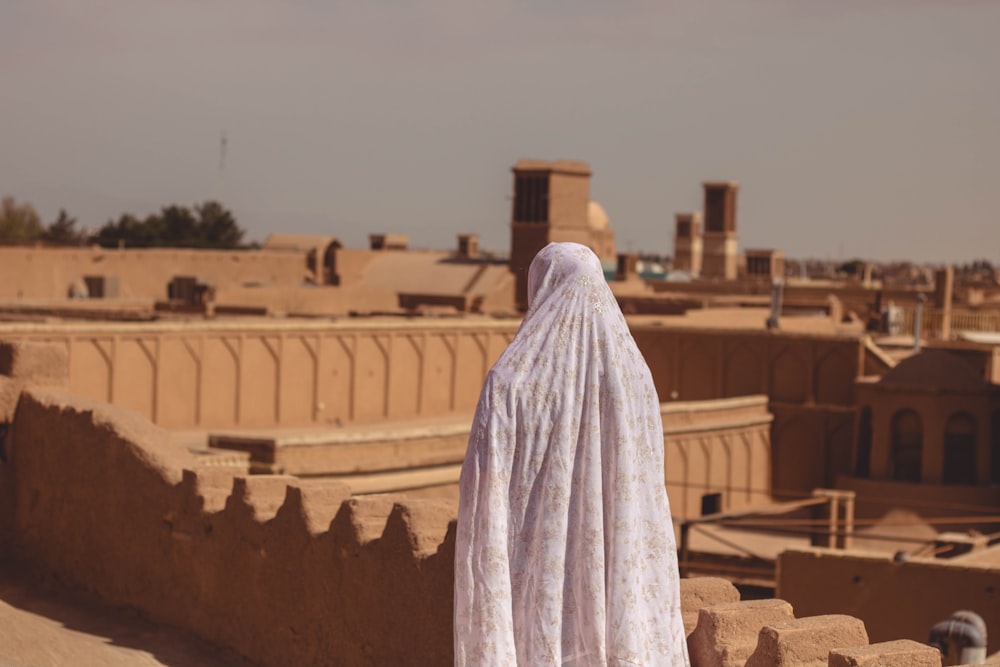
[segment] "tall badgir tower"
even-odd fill
[[[702,246],[702,214],[698,212],[690,212],[688,213],[676,213],[675,218],[675,234],[674,245],[673,270],[688,273],[692,278],[700,275],[703,255]]]
[[[701,277],[731,280],[737,279],[738,259],[738,240],[736,226],[736,204],[739,183],[731,182],[703,182],[704,194],[704,230],[702,242],[702,252]]]
[[[527,308],[527,275],[530,264],[536,253],[550,242],[576,242],[590,247],[600,259],[606,270],[614,270],[616,259],[614,234],[604,209],[590,198],[589,187],[591,172],[587,162],[564,160],[553,161],[521,160],[513,166],[514,186],[511,225],[511,245],[510,268],[515,273],[517,305],[522,311]]]

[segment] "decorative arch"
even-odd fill
[[[806,377],[808,373],[807,366],[797,353],[788,346],[771,362],[770,393],[772,401],[799,404],[806,402],[808,385]]]
[[[866,405],[861,410],[858,421],[857,442],[857,446],[855,462],[855,476],[862,478],[867,478],[870,476],[871,454],[873,431],[872,420],[872,411],[871,407]]]
[[[969,412],[957,412],[950,417],[945,424],[942,478],[943,484],[970,485],[976,484],[976,450],[977,426],[975,418]]]
[[[855,375],[855,367],[843,352],[833,351],[822,358],[816,366],[815,379],[815,392],[816,402],[820,404],[851,405],[854,399],[853,394]]]
[[[923,428],[921,418],[914,410],[905,409],[899,411],[893,416],[891,424],[891,449],[890,472],[891,478],[896,481],[912,482],[916,483],[922,481]]]
[[[993,411],[991,418],[991,483],[1000,485],[1000,408]]]
[[[744,396],[763,392],[761,355],[744,342],[737,342],[727,352],[725,367],[725,396]]]

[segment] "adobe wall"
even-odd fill
[[[359,283],[364,275],[364,270],[375,256],[375,252],[369,249],[341,248],[336,249],[334,256],[334,265],[331,270],[335,276],[335,284],[345,287]],[[391,251],[376,251],[380,252],[393,252]]]
[[[654,325],[632,326],[632,333],[650,368],[661,400],[700,400],[757,394],[767,395],[774,422],[771,431],[773,488],[778,495],[809,494],[813,488],[832,485],[837,475],[850,473],[855,397],[854,379],[862,373],[869,355],[863,337],[809,335],[762,331],[670,328]]]
[[[893,418],[901,411],[911,410],[919,414],[922,439],[921,482],[941,485],[944,474],[945,433],[948,420],[956,414],[969,414],[974,421],[977,483],[984,486],[991,484],[990,445],[990,418],[1000,392],[991,392],[985,386],[965,389],[906,389],[878,383],[860,382],[858,386],[858,410],[869,406],[872,410],[870,452],[869,456],[870,474],[873,479],[891,480]]]
[[[399,310],[399,298],[397,292],[381,289],[360,289],[356,286],[339,287],[335,286],[280,286],[254,287],[230,286],[216,291],[215,300],[216,305],[261,308],[274,315],[289,315],[322,316],[345,315],[351,311],[366,312],[391,312]]]
[[[20,394],[27,385],[36,385],[64,388],[68,385],[68,366],[64,349],[59,346],[27,342],[11,343],[0,341],[0,560],[7,556],[14,535],[14,478],[11,451],[11,426]]]
[[[291,286],[301,284],[307,273],[304,253],[280,251],[236,251],[158,248],[143,249],[0,247],[0,299],[65,299],[72,284],[89,275],[105,275],[118,277],[121,298],[142,299],[166,299],[167,285],[174,276],[183,275],[208,279],[215,287],[234,287],[249,283]]]
[[[938,519],[934,525],[939,530],[957,530],[964,532],[976,528],[987,534],[995,533],[997,524],[992,521],[996,508],[1000,508],[1000,486],[992,485],[973,486],[969,485],[948,485],[924,483],[920,484],[845,476],[839,476],[835,486],[839,489],[854,491],[856,495],[856,516],[860,519],[878,519],[888,514],[893,507],[903,506],[920,517]],[[958,519],[954,525],[940,520],[953,516]],[[985,521],[977,526],[973,519],[981,515]]]
[[[772,450],[770,433],[772,420],[766,396],[751,396],[707,401],[663,403],[665,482],[673,518],[678,521],[700,516],[702,512],[702,498],[707,494],[720,494],[719,511],[733,511],[770,501]]]
[[[83,587],[114,603],[141,608],[155,620],[182,627],[238,651],[262,665],[443,665],[451,663],[452,576],[454,508],[431,501],[411,501],[389,496],[351,500],[343,485],[302,481],[282,476],[235,477],[223,470],[199,469],[188,451],[171,445],[162,431],[134,414],[54,391],[24,391],[14,421],[13,458],[16,480],[16,522],[19,557],[69,584]]]
[[[204,322],[0,324],[0,338],[52,342],[64,346],[68,353],[70,390],[82,396],[132,409],[161,425],[174,428],[201,428],[299,426],[464,414],[473,412],[485,374],[515,333],[518,323],[484,319],[422,320],[413,324],[397,318],[314,322],[261,320]]]
[[[472,411],[486,371],[516,332],[519,321],[472,317],[455,319],[410,321],[394,318],[307,322],[287,320],[193,322],[0,324],[0,337],[13,340],[56,341],[69,350],[71,390],[84,396],[129,407],[166,426],[291,425],[440,415]],[[850,407],[854,404],[854,383],[865,358],[864,339],[755,331],[679,328],[642,324],[630,328],[651,369],[661,401],[693,401],[765,393],[776,406]]]
[[[344,486],[279,476],[235,477],[223,470],[198,469],[193,456],[140,416],[55,390],[29,389],[22,392],[15,416],[12,449],[16,486],[16,540],[20,558],[67,584],[85,588],[113,603],[139,608],[154,620],[178,626],[237,651],[261,665],[354,665],[443,666],[452,664],[454,510],[439,503],[384,496],[350,499]],[[826,665],[937,666],[941,660],[932,649],[912,642],[870,647],[863,622],[847,616],[808,617],[782,600],[742,601],[732,585],[717,579],[694,579],[681,582],[682,610],[694,667]]]
[[[780,555],[778,561],[776,594],[791,603],[799,614],[848,614],[863,619],[872,641],[906,638],[925,642],[929,631],[935,623],[946,619],[957,610],[968,609],[980,614],[991,631],[990,652],[997,651],[1000,625],[1000,579],[997,566],[963,563],[959,560],[914,559],[901,563],[885,556],[853,552],[812,549],[787,551]]]
[[[471,418],[467,415],[453,418],[340,427],[306,433],[287,432],[271,434],[221,433],[210,436],[211,446],[248,452],[253,472],[333,479],[344,482],[355,495],[392,492],[457,501],[459,476],[468,441]],[[680,520],[700,516],[703,494],[719,494],[718,511],[734,510],[770,501],[771,450],[770,435],[771,420],[766,395],[695,402],[674,402],[661,405],[664,426],[665,482],[674,518]]]
[[[389,318],[316,322],[293,321],[0,324],[0,338],[58,343],[68,351],[70,389],[79,395],[133,409],[158,424],[174,428],[206,428],[300,426],[466,415],[473,412],[485,374],[516,332],[519,322],[480,318],[409,321]],[[768,395],[774,419],[771,431],[773,488],[786,495],[805,494],[851,472],[855,381],[869,359],[863,338],[713,329],[670,328],[645,324],[632,326],[633,335],[651,370],[662,401],[695,401],[760,394]]]
[[[874,304],[877,293],[882,293],[882,304],[892,301],[901,306],[915,302],[917,293],[931,294],[933,290],[926,288],[888,287],[867,287],[857,283],[835,282],[798,283],[786,282],[783,293],[784,302],[804,305],[812,302],[818,307],[826,306],[829,295],[834,295],[842,302],[845,310],[854,310],[859,313],[865,312]],[[770,295],[770,281],[741,280],[722,283],[707,281],[677,282],[660,280],[646,282],[657,294],[716,295]]]

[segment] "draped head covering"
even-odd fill
[[[529,309],[515,337],[487,375],[477,407],[461,477],[455,572],[455,665],[460,666],[676,667],[689,664],[680,609],[676,547],[664,483],[662,422],[659,403],[650,374],[603,275],[599,260],[587,247],[573,243],[551,243],[539,252],[529,268]]]

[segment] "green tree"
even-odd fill
[[[45,228],[41,238],[45,243],[62,246],[79,246],[85,244],[88,235],[85,229],[77,228],[77,219],[68,215],[65,210],[60,209],[57,219],[51,223]]]
[[[157,214],[151,214],[141,221],[130,214],[124,214],[116,221],[110,221],[100,228],[91,240],[105,247],[113,247],[123,244],[128,247],[239,248],[245,232],[236,222],[231,212],[215,201],[208,201],[191,209],[175,205],[165,207]]]
[[[198,221],[189,208],[172,205],[162,209],[159,218],[159,222],[161,245],[173,247],[203,247]]]
[[[235,248],[241,246],[245,232],[236,222],[234,216],[217,201],[208,201],[195,207],[201,236],[206,247],[219,248]]]
[[[17,204],[13,197],[4,197],[0,203],[0,244],[13,245],[31,244],[40,240],[44,230],[39,215],[30,203]]]
[[[117,221],[109,221],[96,232],[90,241],[105,247],[116,247],[121,244],[131,247],[148,247],[156,244],[153,235],[153,225],[139,219],[130,214],[122,214]]]

